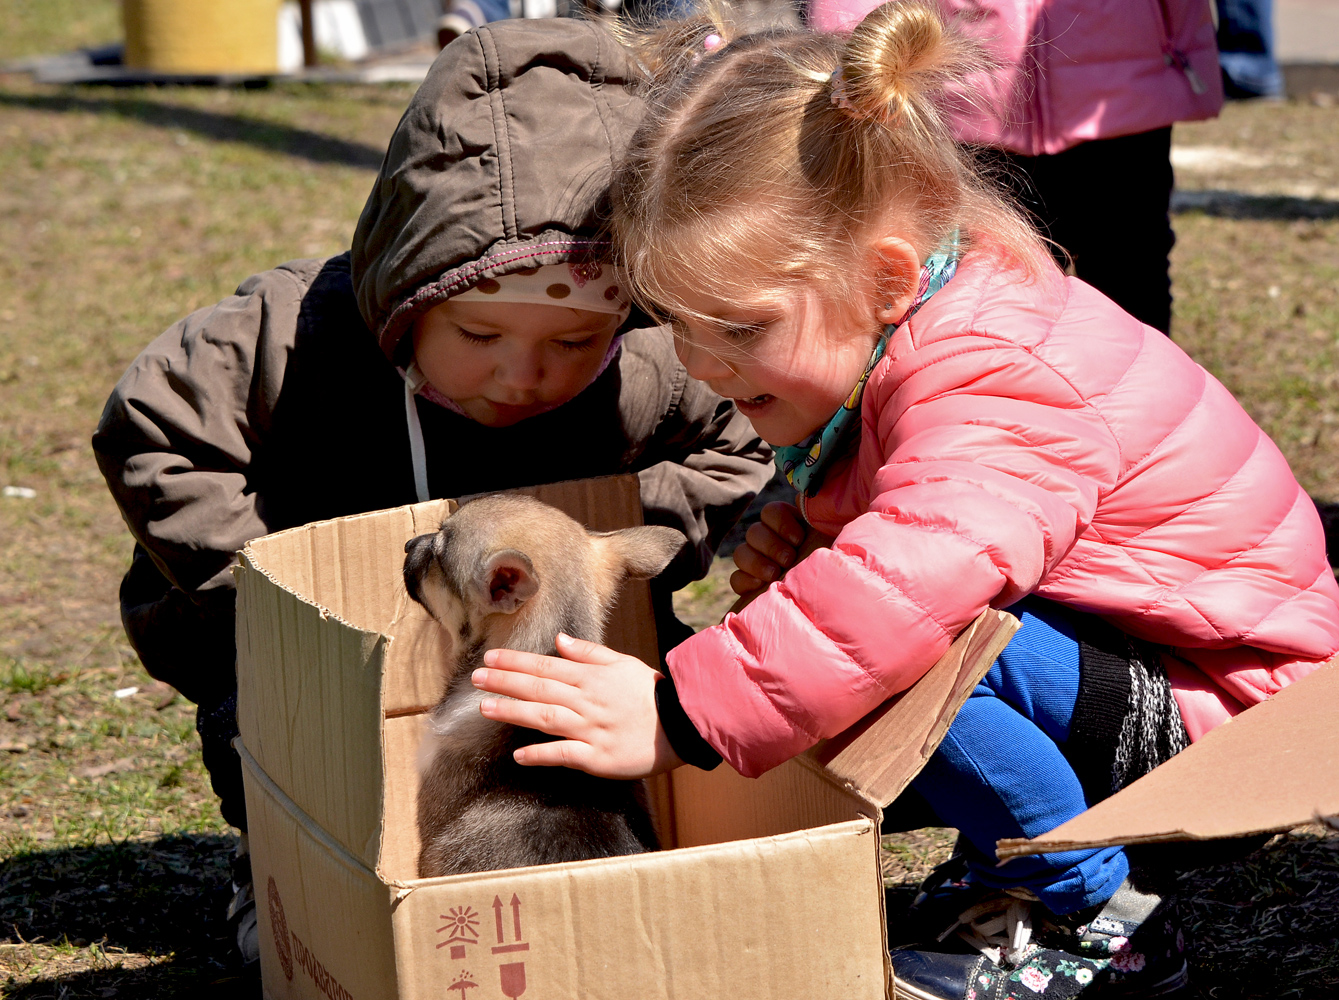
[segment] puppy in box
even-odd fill
[[[516,748],[551,739],[546,734],[485,719],[478,710],[484,695],[469,679],[489,649],[500,648],[554,655],[557,633],[602,643],[605,619],[625,578],[652,578],[661,572],[685,542],[682,533],[666,527],[641,527],[606,533],[592,533],[555,508],[524,496],[490,496],[463,505],[436,533],[418,536],[407,543],[403,578],[410,597],[424,606],[449,635],[452,644],[446,692],[433,711],[422,751],[418,819],[421,844],[419,875],[429,877],[637,853],[658,848],[640,782],[599,778],[565,767],[523,767],[512,759]]]

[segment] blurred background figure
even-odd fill
[[[1285,93],[1285,81],[1274,54],[1273,0],[1216,0],[1218,17],[1217,40],[1226,96],[1235,99],[1264,98],[1281,99]]]
[[[443,0],[443,15],[438,24],[437,35],[439,47],[444,48],[461,35],[486,23],[512,17],[510,0]],[[550,13],[540,16],[555,16]]]
[[[692,0],[443,0],[443,15],[438,25],[438,45],[443,48],[462,34],[485,23],[513,17],[538,18],[592,14],[597,16],[619,14],[638,20],[649,21],[663,18],[688,16],[692,9]]]
[[[955,112],[957,138],[987,147],[984,157],[1056,245],[1061,266],[1072,259],[1073,273],[1105,293],[1129,313],[1165,333],[1170,332],[1171,306],[1169,256],[1174,240],[1168,210],[1173,181],[1170,152],[1172,122],[1215,117],[1224,100],[1209,0],[1162,0],[1158,3],[1097,5],[1080,0],[943,0],[940,6],[961,31],[981,43],[994,65],[971,85],[971,96]],[[817,30],[848,31],[877,4],[876,0],[810,0],[809,21]]]

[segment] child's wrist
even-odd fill
[[[662,732],[671,749],[683,762],[705,770],[712,770],[721,763],[722,757],[702,736],[682,707],[672,677],[666,671],[655,686],[655,702]]]

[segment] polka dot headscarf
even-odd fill
[[[598,262],[556,264],[529,268],[497,278],[485,278],[468,291],[452,297],[452,301],[505,302],[554,305],[626,317],[630,310],[630,298],[627,291],[627,282],[618,268]]]

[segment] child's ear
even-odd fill
[[[677,530],[662,526],[645,526],[619,530],[599,535],[617,568],[621,568],[622,575],[635,579],[649,579],[658,576],[687,543],[685,536]]]
[[[911,244],[898,236],[886,235],[875,240],[871,246],[875,276],[876,296],[873,306],[875,319],[881,325],[887,325],[898,321],[910,307],[918,289],[921,264],[919,254]]]
[[[486,613],[498,612],[510,614],[516,611],[538,591],[539,581],[530,558],[518,550],[506,549],[492,554],[481,567],[475,579],[478,600]]]

